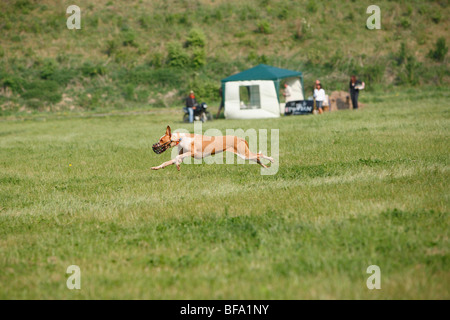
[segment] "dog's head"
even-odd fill
[[[156,154],[160,154],[167,150],[167,149],[176,145],[178,143],[171,140],[172,136],[171,130],[170,126],[167,126],[166,133],[160,139],[157,143],[153,144],[152,148],[153,150]]]

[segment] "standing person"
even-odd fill
[[[325,99],[325,92],[320,83],[316,85],[316,89],[314,91],[314,97],[316,102],[316,106],[320,115],[321,113],[322,115],[323,111],[322,107]]]
[[[186,98],[186,107],[188,111],[189,115],[189,122],[192,123],[193,123],[194,119],[194,111],[196,108],[198,104],[195,98],[194,92],[192,91],[190,91],[190,95]]]
[[[224,104],[223,91],[222,87],[220,87],[219,92],[219,94],[221,98],[221,100],[218,112],[216,118],[218,119],[220,115],[221,110],[224,108]]]
[[[284,92],[283,94],[285,98],[285,102],[289,102],[292,95],[292,90],[290,86],[286,83],[285,82],[284,87],[285,87]]]
[[[359,90],[364,88],[365,85],[364,82],[357,80],[356,76],[352,75],[350,81],[349,85],[350,93],[353,109],[358,109],[358,102]]]

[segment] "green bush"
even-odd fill
[[[122,37],[122,45],[125,46],[138,47],[138,43],[136,41],[136,34],[135,32],[131,30],[126,30],[128,31],[123,32]]]
[[[272,32],[272,30],[269,22],[265,20],[258,22],[257,27],[257,32],[261,33],[262,34],[271,34]]]
[[[22,98],[28,100],[36,99],[43,102],[56,103],[61,101],[62,97],[61,93],[60,88],[57,82],[49,80],[37,80],[30,82],[25,82],[23,87],[24,87],[23,93],[21,95]]]
[[[25,83],[25,80],[19,76],[6,74],[0,74],[0,79],[2,79],[2,87],[7,88],[7,87],[11,89],[13,93],[19,93],[23,92],[23,88]]]
[[[400,25],[404,28],[406,29],[410,27],[411,26],[411,22],[409,18],[405,17],[402,17],[400,20]]]
[[[399,84],[415,85],[419,84],[419,82],[421,75],[420,69],[422,65],[413,55],[408,55],[410,56],[407,56],[406,62],[402,68],[400,70],[398,76],[398,80]]]
[[[188,54],[183,48],[181,44],[177,42],[172,42],[167,45],[168,54],[168,62],[169,66],[173,67],[184,68],[188,66],[189,66],[190,59]]]
[[[202,48],[206,46],[206,37],[202,30],[201,29],[193,28],[195,29],[191,29],[186,40],[186,47],[190,47],[190,46],[194,47],[198,47]]]
[[[52,59],[45,59],[39,73],[41,79],[50,79],[57,69],[58,65],[56,61]]]
[[[318,9],[316,1],[312,0],[309,0],[306,6],[306,10],[310,13],[316,13]]]
[[[83,76],[89,77],[93,77],[97,75],[103,75],[107,72],[106,71],[105,67],[99,64],[95,64],[91,62],[87,61],[82,65],[81,69]]]
[[[220,85],[216,82],[208,80],[197,80],[189,84],[189,90],[193,90],[195,92],[196,98],[199,103],[204,102],[208,103],[220,100],[219,89]]]
[[[435,44],[435,48],[430,50],[428,54],[428,57],[435,61],[440,62],[444,61],[446,55],[448,51],[448,47],[446,45],[446,41],[444,37],[440,37],[436,42]]]
[[[130,83],[126,85],[125,86],[123,89],[123,95],[125,99],[130,101],[134,101],[136,100],[135,93],[135,85],[131,83]]]
[[[193,53],[192,58],[192,64],[194,68],[198,68],[205,65],[206,63],[206,52],[204,48],[196,48]]]
[[[380,63],[376,63],[369,65],[365,66],[357,73],[359,74],[361,79],[364,79],[365,83],[369,84],[368,85],[369,90],[374,84],[382,82],[382,80],[384,76],[386,65],[385,63],[379,62]]]
[[[408,55],[406,45],[403,41],[400,46],[399,52],[396,54],[394,59],[399,66],[405,63],[407,59]]]
[[[31,12],[31,11],[37,6],[29,0],[19,0],[14,3],[14,8],[18,9],[22,14],[27,14]]]
[[[48,80],[52,80],[59,84],[60,87],[64,87],[68,85],[70,81],[79,78],[80,73],[78,69],[72,68],[59,68],[55,70],[54,71],[51,76],[48,77]]]
[[[289,7],[285,5],[286,6],[281,7],[278,12],[277,17],[278,19],[283,20],[284,20],[288,19],[290,10],[289,11]]]
[[[153,67],[158,68],[162,67],[164,63],[164,57],[162,53],[156,52],[152,54],[149,63],[149,65]]]
[[[249,5],[246,4],[241,8],[239,13],[239,17],[241,21],[245,21],[258,19],[260,16],[259,11]]]
[[[116,53],[119,46],[117,40],[113,39],[114,40],[109,40],[107,41],[105,51],[104,51],[107,55],[109,57],[115,53]]]
[[[122,84],[126,84],[131,83],[136,86],[145,84],[149,85],[166,87],[167,86],[179,88],[184,82],[184,75],[179,68],[171,68],[153,69],[149,68],[147,64],[143,64],[130,69],[123,68],[113,74],[113,78],[117,81]]]
[[[435,24],[439,24],[440,20],[441,22],[442,16],[440,11],[436,11],[432,13],[431,19]]]

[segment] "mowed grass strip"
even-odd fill
[[[203,129],[217,128],[223,132],[227,129],[280,129],[280,168],[275,176],[262,176],[258,165],[183,164],[179,173],[173,166],[153,173],[149,168],[169,159],[169,154],[155,155],[150,147],[164,132],[166,125],[193,131],[193,126],[180,123],[171,113],[93,118],[75,118],[1,122],[0,130],[0,297],[4,299],[19,298],[82,299],[91,298],[210,299],[242,299],[363,298],[374,299],[449,298],[449,158],[449,112],[445,104],[449,97],[442,93],[427,102],[400,91],[400,96],[386,95],[372,99],[365,109],[314,116],[287,117],[275,120],[233,121],[215,121],[204,124]],[[68,290],[66,268],[74,264],[81,267],[82,290]],[[382,290],[368,290],[366,268],[374,264],[381,267]]]

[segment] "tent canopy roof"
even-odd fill
[[[222,80],[222,82],[236,81],[259,80],[272,80],[274,81],[286,78],[295,77],[301,77],[302,73],[301,72],[269,66],[264,64],[261,64],[254,67],[228,77]]]

